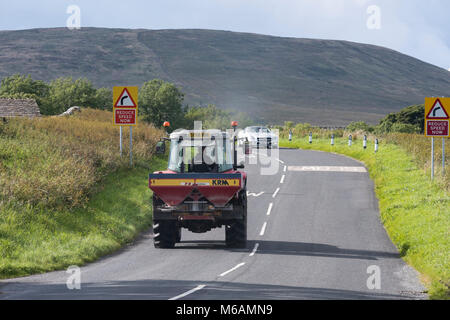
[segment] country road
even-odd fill
[[[217,229],[205,234],[194,234],[183,229],[182,242],[173,249],[154,249],[152,241],[152,232],[148,231],[134,243],[116,253],[81,268],[81,290],[67,290],[66,283],[69,274],[62,271],[22,278],[0,281],[0,299],[202,299],[206,300],[217,299],[231,300],[238,299],[417,299],[426,298],[416,272],[404,263],[381,223],[373,183],[363,165],[355,160],[334,154],[313,151],[280,149],[279,154],[279,169],[276,175],[260,175],[260,165],[248,165],[245,170],[248,174],[248,249],[227,249],[224,244],[224,229]],[[375,266],[380,272],[380,288],[368,289],[369,266]]]

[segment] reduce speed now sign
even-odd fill
[[[126,126],[133,126],[137,125],[138,103],[138,87],[113,87],[113,112],[114,114],[113,121],[115,125]]]
[[[426,98],[425,103],[425,135],[428,137],[450,137],[449,123],[450,119],[449,115],[450,109],[450,98]]]

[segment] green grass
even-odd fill
[[[65,268],[71,265],[82,265],[114,251],[133,240],[139,233],[150,226],[152,214],[151,200],[151,192],[148,188],[148,172],[165,168],[167,160],[154,156],[149,169],[145,169],[141,167],[130,169],[123,168],[114,173],[109,174],[102,182],[98,190],[90,199],[85,206],[73,209],[46,209],[24,204],[12,203],[0,205],[0,278],[9,278],[50,271]]]
[[[308,137],[296,138],[292,142],[282,139],[280,145],[286,147],[326,151],[346,155],[364,162],[367,167],[374,182],[379,203],[381,219],[390,237],[399,250],[403,259],[421,273],[423,282],[428,286],[430,299],[449,299],[450,269],[450,197],[447,191],[438,184],[432,183],[424,170],[418,167],[412,156],[398,146],[391,144],[380,144],[379,152],[375,154],[373,142],[369,142],[367,151],[363,149],[361,140],[356,141],[352,147],[347,146],[348,139],[337,139],[334,147],[330,145],[330,139],[315,139],[312,144],[308,144]]]

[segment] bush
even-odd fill
[[[7,124],[3,124],[0,133],[0,202],[16,202],[47,207],[71,207],[84,205],[98,182],[106,175],[128,165],[128,157],[121,158],[119,154],[119,128],[112,125],[112,113],[100,110],[86,109],[79,114],[71,117],[45,117],[38,119],[11,119]],[[141,123],[133,131],[133,152],[135,163],[146,166],[151,159],[155,145],[163,133],[152,126]],[[124,130],[124,141],[126,147],[128,141],[127,134],[128,130]],[[124,147],[125,156],[128,148]]]
[[[359,131],[370,132],[371,128],[372,127],[362,121],[358,121],[360,122],[353,122],[349,124],[346,128],[347,131]]]
[[[394,123],[391,128],[391,132],[404,133],[420,133],[420,128],[416,126],[411,124],[401,123]]]

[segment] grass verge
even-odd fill
[[[0,278],[7,278],[16,277],[62,269],[72,265],[80,266],[118,249],[125,244],[130,242],[142,231],[150,226],[152,214],[151,200],[151,192],[148,188],[148,172],[163,169],[166,165],[166,159],[154,156],[149,169],[145,169],[141,167],[130,169],[123,168],[106,176],[102,182],[101,186],[84,207],[72,209],[51,209],[39,208],[29,205],[21,205],[10,203],[0,207]]]
[[[447,191],[437,184],[431,183],[430,179],[422,169],[418,168],[411,155],[401,148],[393,144],[381,144],[378,153],[374,154],[374,143],[368,143],[368,149],[364,150],[361,143],[349,147],[346,139],[336,139],[335,146],[330,146],[330,139],[315,139],[313,144],[309,144],[307,138],[297,139],[290,142],[284,138],[280,142],[280,146],[285,147],[318,150],[337,153],[349,156],[365,163],[375,184],[376,193],[379,201],[381,219],[390,237],[399,250],[404,260],[411,265],[423,275],[423,280],[429,290],[430,299],[449,299],[450,269],[450,197]]]

